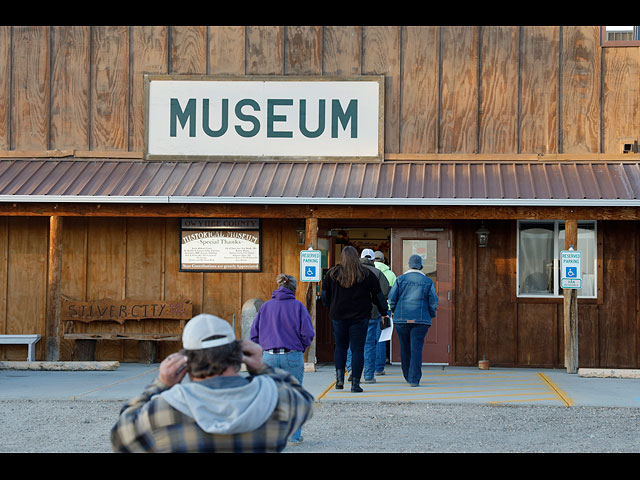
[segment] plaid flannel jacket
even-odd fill
[[[157,379],[145,389],[143,393],[127,402],[121,410],[119,420],[111,431],[111,444],[115,452],[252,452],[280,452],[285,448],[288,437],[312,416],[314,399],[312,395],[304,389],[295,378],[283,370],[264,365],[259,371],[253,372],[253,375],[266,374],[275,380],[278,390],[278,403],[270,418],[256,431],[239,434],[209,434],[200,429],[193,419],[172,408],[161,396],[154,396],[169,388]]]

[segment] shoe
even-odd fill
[[[301,437],[297,440],[289,439],[288,443],[292,445],[298,445],[302,443],[303,441],[303,437]]]
[[[417,383],[410,383],[410,387],[417,387],[420,385]]]
[[[344,388],[344,376],[345,372],[344,369],[340,370],[336,368],[336,383],[335,388],[340,390]]]
[[[355,379],[352,381],[351,392],[357,392],[355,393],[363,392],[363,390],[360,386],[360,381],[359,379]]]
[[[374,372],[375,377],[376,376],[380,376],[385,375],[385,371],[380,371],[382,372]]]
[[[365,378],[363,381],[363,383],[376,383],[376,379],[375,378],[367,379]]]

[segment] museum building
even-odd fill
[[[404,273],[409,255],[419,253],[438,290],[439,310],[425,342],[423,363],[468,366],[488,358],[492,366],[566,368],[574,362],[581,367],[638,368],[640,364],[640,171],[638,141],[640,134],[640,40],[611,40],[604,26],[0,26],[0,336],[37,335],[35,360],[117,360],[123,362],[155,361],[180,348],[181,329],[194,314],[210,312],[232,323],[239,337],[244,333],[243,310],[253,302],[269,300],[279,272],[298,277],[297,297],[309,307],[317,336],[304,357],[309,365],[333,362],[333,334],[326,309],[318,299],[323,282],[301,279],[301,251],[320,251],[322,271],[336,264],[345,245],[380,250],[396,275]],[[0,360],[24,360],[25,345],[0,345]],[[567,278],[566,252],[578,252],[577,278]],[[389,362],[400,361],[395,338],[389,347]]]

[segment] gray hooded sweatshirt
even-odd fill
[[[201,381],[186,381],[158,394],[174,408],[184,414],[194,419],[201,429],[212,434],[228,434],[243,433],[257,429],[266,422],[273,412],[278,401],[278,395],[276,383],[273,379],[265,375],[259,375],[249,379],[241,376],[221,377],[215,377]]]

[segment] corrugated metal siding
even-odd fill
[[[340,162],[148,162],[136,160],[108,160],[12,159],[0,161],[0,201],[60,202],[65,201],[138,202],[279,203],[390,204],[397,203],[422,205],[467,204],[481,205],[538,204],[553,205],[584,204],[640,205],[640,164],[633,162],[506,162],[401,162],[389,161],[380,163]]]

